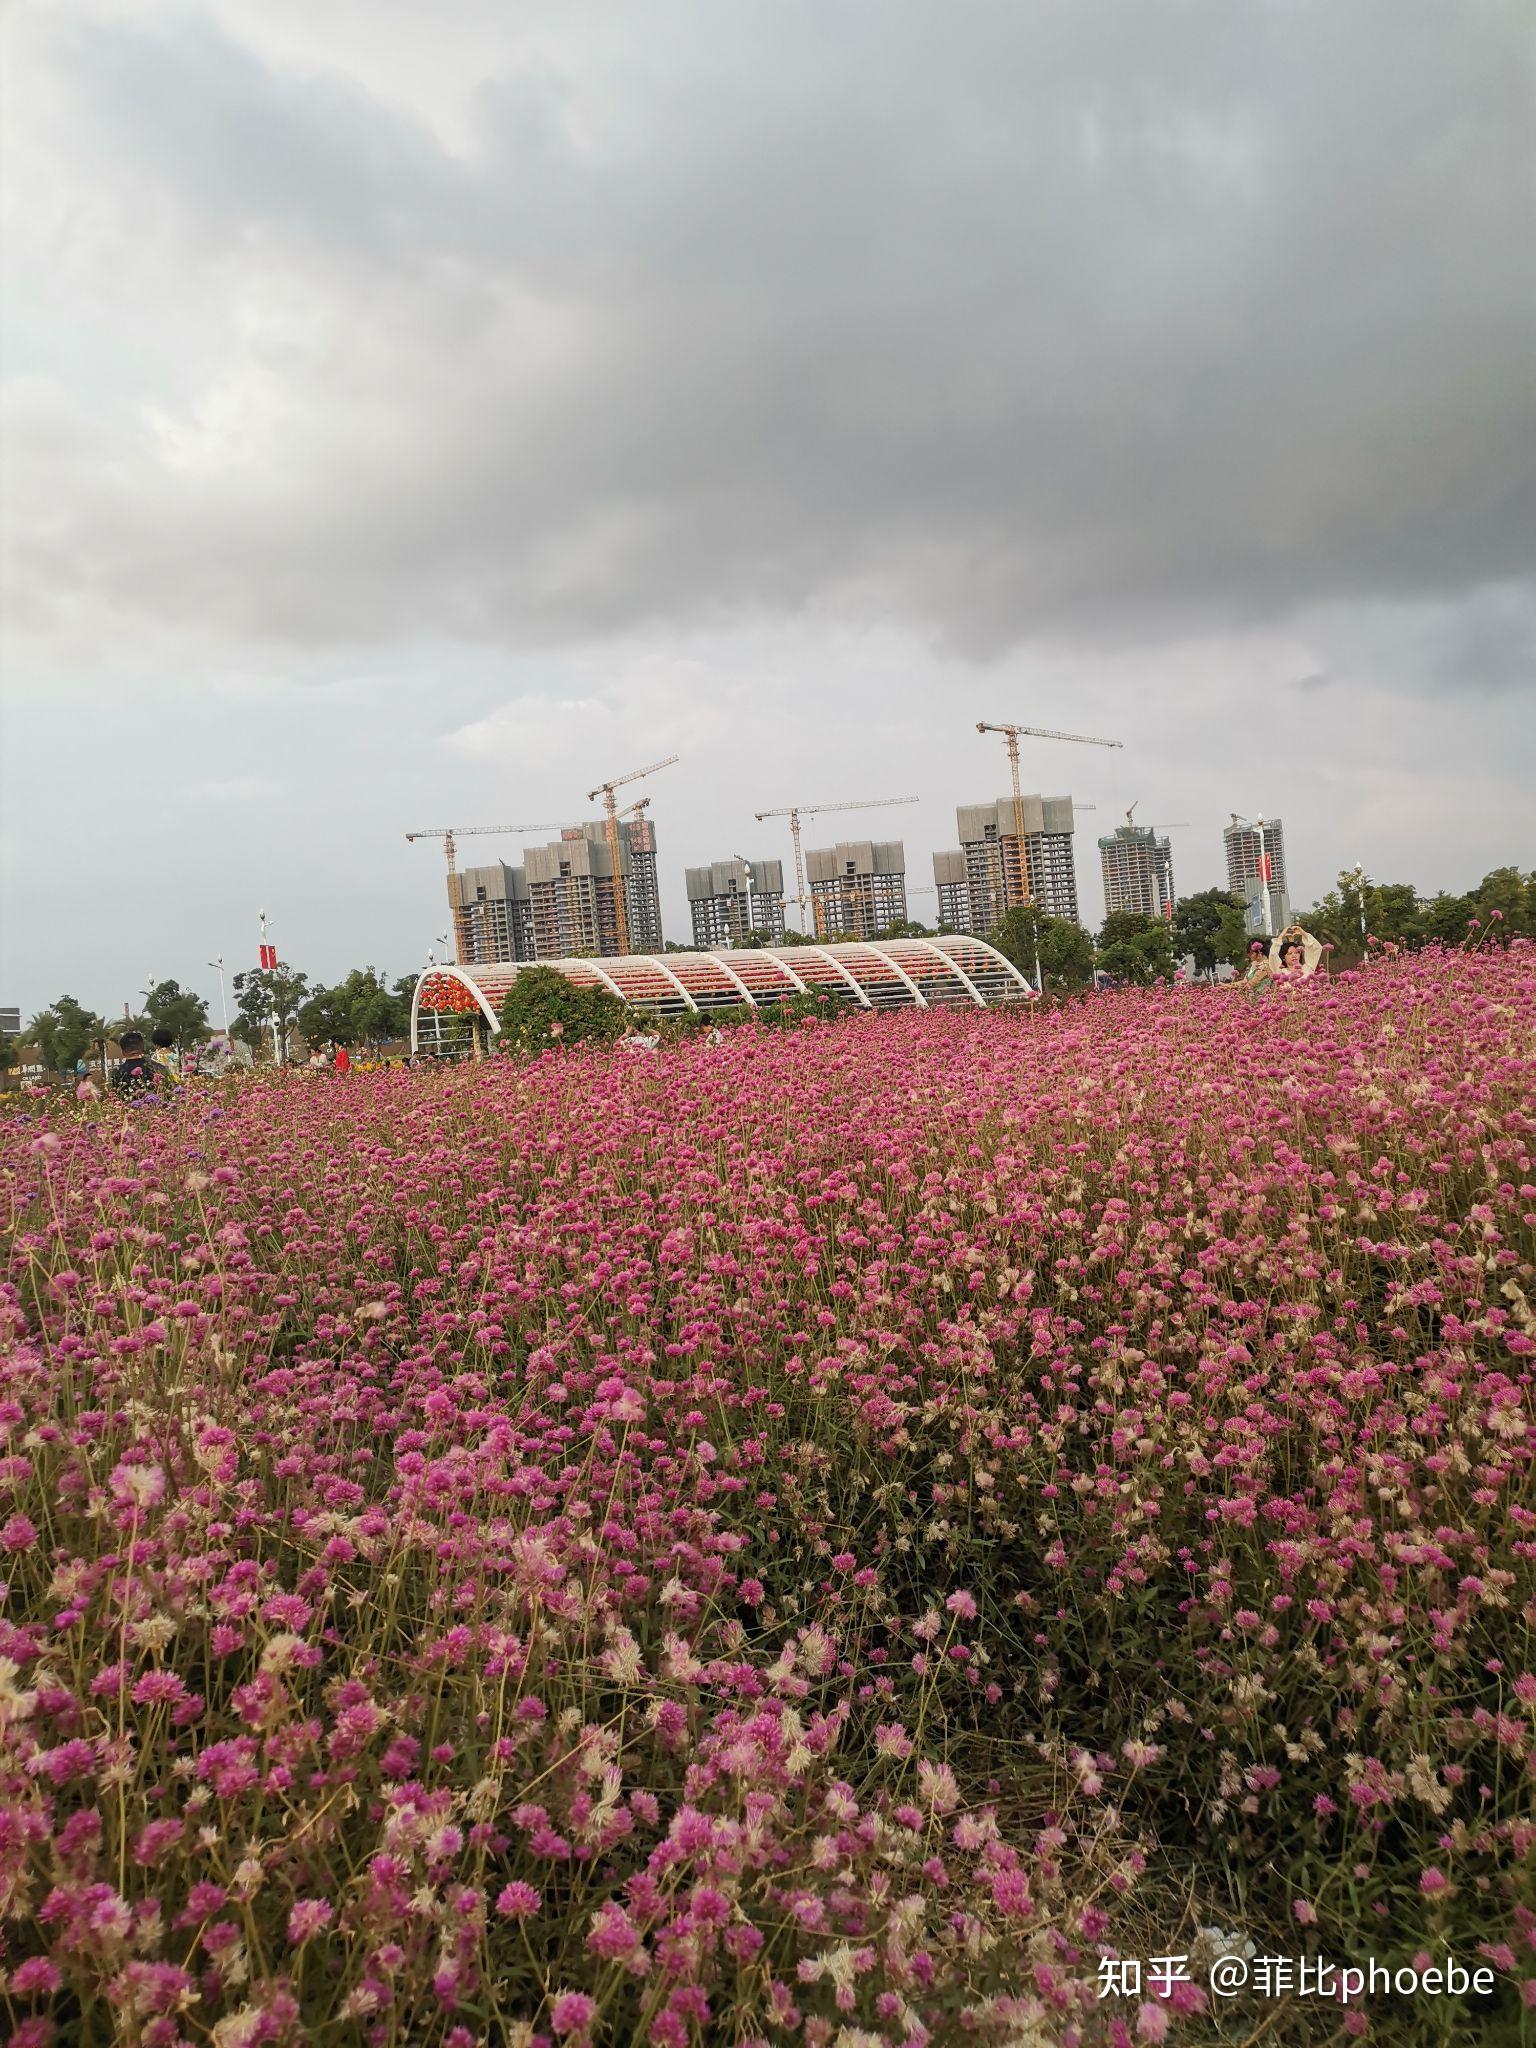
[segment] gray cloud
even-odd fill
[[[213,298],[223,330],[195,373],[103,419],[73,394],[25,384],[11,402],[14,491],[36,498],[13,564],[27,616],[190,621],[241,637],[320,645],[427,632],[533,643],[826,606],[908,625],[965,657],[987,659],[1035,634],[1106,637],[1272,620],[1337,601],[1452,598],[1526,577],[1536,556],[1536,288],[1530,26],[1520,5],[1136,6],[1077,0],[1070,6],[660,7],[627,42],[596,34],[585,8],[486,75],[472,108],[472,144],[450,148],[400,87],[392,98],[313,61],[282,64],[198,14],[62,15],[29,28],[22,56],[48,86],[49,144],[144,288]],[[1480,669],[1448,648],[1447,680],[1475,684]]]

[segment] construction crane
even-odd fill
[[[601,796],[604,802],[606,837],[612,863],[616,941],[619,955],[628,955],[630,948],[628,908],[620,855],[619,814],[614,792],[618,788],[676,763],[681,757],[674,755],[601,783],[587,795],[590,803]],[[629,808],[640,811],[646,799]]]
[[[801,819],[823,814],[839,813],[857,809],[908,805],[918,801],[917,797],[906,797],[780,807],[753,814],[759,823],[771,817],[785,816],[789,818],[793,845],[801,934],[807,934],[806,912],[807,900],[801,833]]]
[[[1027,904],[1030,899],[1025,843],[1024,820],[1019,761],[1019,737],[1024,736],[1117,749],[1121,749],[1124,743],[1071,733],[1005,722],[977,722],[978,733],[996,732],[1004,735],[1010,766],[1018,868],[1018,904]],[[1006,894],[1009,880],[1004,863],[1002,878]]]
[[[528,832],[565,829],[563,823],[481,826],[465,828],[426,828],[405,833],[406,842],[436,838],[442,841],[446,858],[447,888],[457,965],[467,963],[467,922],[456,895],[456,839],[460,837],[492,835],[515,835]]]

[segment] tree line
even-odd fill
[[[286,1045],[297,1030],[310,1045],[334,1042],[356,1048],[384,1044],[407,1036],[415,975],[389,981],[374,967],[354,968],[336,985],[311,985],[308,975],[282,963],[275,969],[255,969],[233,976],[235,1011],[229,1034],[255,1047],[271,1042],[274,1029]],[[46,1069],[66,1072],[99,1059],[103,1043],[120,1042],[125,1033],[138,1031],[148,1039],[158,1030],[169,1031],[176,1047],[183,1050],[206,1042],[215,1032],[206,999],[169,978],[146,992],[141,1012],[108,1020],[67,993],[28,1020],[17,1043],[0,1037],[0,1065],[14,1065],[22,1046],[36,1051]]]
[[[1223,889],[1208,889],[1177,899],[1171,921],[1128,911],[1109,914],[1097,934],[1028,905],[1011,909],[987,938],[1016,966],[1051,992],[1087,987],[1097,974],[1137,986],[1172,979],[1179,961],[1191,958],[1196,974],[1209,977],[1221,966],[1241,967],[1249,941],[1242,903]],[[1338,965],[1353,964],[1369,949],[1457,946],[1472,936],[1486,942],[1536,936],[1536,873],[1505,865],[1490,871],[1472,891],[1423,896],[1409,883],[1372,883],[1349,871],[1299,920],[1333,949]],[[306,974],[282,963],[275,969],[253,969],[233,977],[236,1012],[230,1032],[253,1046],[270,1042],[274,1027],[286,1045],[297,1030],[308,1043],[369,1047],[405,1038],[416,975],[389,980],[374,966],[353,969],[335,985],[313,984]],[[142,1013],[108,1021],[67,993],[32,1017],[17,1043],[0,1035],[0,1066],[13,1066],[22,1046],[34,1049],[47,1068],[67,1072],[128,1031],[169,1030],[177,1047],[197,1046],[214,1033],[205,999],[168,978],[146,992]],[[950,928],[908,921],[892,926],[886,937],[944,935]],[[812,943],[794,932],[777,939],[759,931],[743,942],[749,945]]]

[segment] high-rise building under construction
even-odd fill
[[[780,860],[750,861],[735,857],[684,871],[695,947],[702,950],[741,945],[757,935],[776,943],[783,939],[785,928],[783,869]]]
[[[567,829],[558,841],[525,849],[521,867],[504,863],[462,871],[453,882],[469,962],[479,964],[615,955],[619,952],[612,857],[603,820]],[[663,946],[654,827],[641,818],[618,824],[620,867],[633,954],[657,951]]]
[[[620,952],[612,855],[604,822],[595,821],[563,831],[561,838],[542,847],[525,849],[524,863],[529,895],[535,959],[545,960],[581,956],[614,956]],[[663,946],[654,829],[644,818],[618,823],[620,884],[624,889],[631,954],[657,951]]]
[[[816,938],[874,939],[908,918],[904,842],[841,842],[831,847],[806,850],[806,862]]]
[[[1071,797],[1046,798],[1034,793],[1020,799],[1024,832],[1021,846],[1013,797],[956,810],[960,849],[934,855],[934,874],[941,919],[956,930],[984,936],[994,929],[1008,908],[1027,897],[1045,914],[1077,921],[1079,917],[1073,846],[1074,817]]]
[[[1171,917],[1174,895],[1171,843],[1166,837],[1159,839],[1153,828],[1128,823],[1098,840],[1106,914],[1127,911],[1158,917]]]
[[[462,870],[450,878],[450,891],[458,913],[455,919],[466,963],[485,965],[534,960],[531,906],[524,869],[504,863],[495,863]]]

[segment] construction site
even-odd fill
[[[1031,904],[1053,919],[1080,920],[1075,853],[1076,812],[1096,807],[1023,789],[1020,740],[1119,750],[1120,741],[1016,723],[980,721],[975,730],[1002,738],[1010,774],[1007,796],[956,808],[957,847],[933,854],[933,883],[911,883],[903,839],[842,839],[806,844],[818,821],[916,804],[913,796],[878,796],[766,806],[752,814],[757,823],[788,823],[792,882],[780,860],[735,853],[685,870],[692,951],[665,939],[651,791],[621,802],[621,795],[677,763],[676,753],[598,782],[586,795],[600,817],[532,824],[437,827],[409,831],[407,841],[437,841],[444,852],[449,922],[422,978],[427,1015],[449,1010],[489,1017],[520,969],[538,962],[623,993],[626,1001],[661,1011],[776,999],[825,984],[869,1007],[906,1002],[1012,1000],[1032,987],[984,941],[1014,909]],[[1098,841],[1107,907],[1170,917],[1174,902],[1169,840],[1134,823],[1134,803],[1123,826]],[[459,841],[476,836],[533,839],[518,861],[458,866]],[[937,931],[912,925],[912,898],[935,898]],[[1234,821],[1228,839],[1239,865],[1247,852]]]

